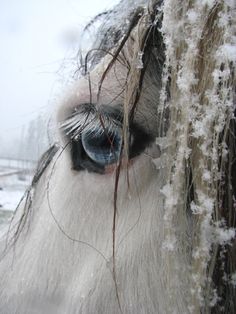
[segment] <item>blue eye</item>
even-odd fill
[[[105,131],[101,133],[96,131],[89,131],[82,134],[81,139],[82,144],[85,151],[89,158],[101,166],[105,166],[111,164],[115,162],[119,159],[121,151],[122,144],[122,140],[120,132],[118,131],[107,132]]]

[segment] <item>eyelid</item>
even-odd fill
[[[73,113],[66,119],[60,123],[60,127],[67,136],[71,138],[75,138],[79,136],[82,131],[89,131],[93,132],[95,130],[102,133],[105,129],[110,130],[118,127],[122,127],[122,115],[120,111],[115,108],[111,108],[107,106],[101,106],[98,111],[94,105],[90,104],[84,104],[77,108],[75,108]]]

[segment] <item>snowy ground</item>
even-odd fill
[[[18,169],[4,166],[0,164],[0,233],[3,228],[7,225],[11,218],[16,208],[24,193],[24,192],[31,182],[32,176],[30,173],[26,174],[22,169]]]

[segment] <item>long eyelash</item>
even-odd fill
[[[65,133],[68,136],[75,139],[80,136],[80,134],[84,131],[92,133],[96,135],[103,134],[104,132],[111,133],[118,130],[122,130],[122,123],[104,112],[92,111],[87,113],[83,112],[75,111],[70,117],[60,123],[60,127]],[[102,124],[101,122],[102,119]]]

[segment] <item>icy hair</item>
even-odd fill
[[[236,274],[235,236],[236,212],[236,164],[235,83],[236,44],[235,39],[235,4],[231,1],[188,1],[166,0],[163,9],[163,22],[162,29],[166,46],[166,61],[163,76],[163,89],[170,78],[170,98],[167,102],[164,88],[161,98],[163,108],[168,107],[170,111],[169,128],[166,141],[168,145],[165,160],[167,169],[166,173],[168,178],[167,183],[163,188],[163,192],[166,198],[164,223],[166,227],[166,261],[171,265],[175,265],[175,249],[172,244],[178,242],[179,234],[189,225],[188,233],[189,247],[185,247],[187,255],[191,251],[191,258],[190,262],[192,275],[193,312],[211,313],[234,313],[236,309],[235,278]],[[191,216],[191,223],[187,223],[189,212]]]

